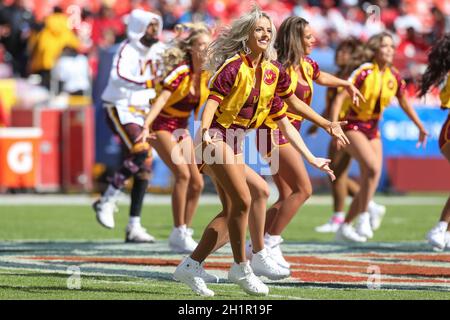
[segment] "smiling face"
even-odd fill
[[[211,37],[207,34],[206,33],[202,33],[199,35],[193,40],[192,45],[190,51],[192,58],[198,61],[204,62],[206,58],[206,50],[211,41]]]
[[[393,40],[391,37],[385,36],[381,41],[380,46],[376,53],[375,58],[376,61],[381,64],[392,64],[394,59],[395,47]]]
[[[259,19],[256,23],[254,30],[249,34],[249,38],[247,44],[248,48],[255,54],[260,54],[266,51],[269,46],[270,42],[272,38],[272,32],[273,32],[271,23],[269,19],[265,17]]]
[[[305,56],[306,55],[310,55],[311,54],[316,40],[312,33],[311,26],[310,28],[309,24],[306,24],[304,28],[304,33],[302,38],[302,42]]]

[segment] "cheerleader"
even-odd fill
[[[441,104],[441,109],[447,113],[450,109],[450,34],[446,34],[442,39],[438,41],[432,49],[429,55],[429,64],[422,78],[419,95],[424,96],[432,86],[438,86],[445,82],[440,94]],[[431,246],[442,251],[445,247],[450,248],[450,197],[449,197],[442,211],[439,223],[427,234],[427,239]],[[450,163],[450,113],[443,125],[439,139],[439,146],[442,153]]]
[[[265,246],[269,248],[273,258],[284,268],[290,268],[289,264],[283,257],[280,247],[282,241],[281,234],[295,215],[300,207],[312,195],[312,185],[304,164],[296,149],[290,144],[288,140],[276,126],[269,117],[258,130],[257,138],[264,141],[258,141],[258,149],[263,157],[267,157],[270,162],[277,161],[277,172],[272,175],[279,192],[279,198],[267,212],[265,228]],[[278,56],[278,60],[286,70],[292,81],[291,89],[297,97],[310,107],[313,94],[313,82],[330,87],[342,87],[351,95],[355,104],[359,105],[359,99],[365,100],[359,91],[348,81],[342,80],[328,73],[321,71],[317,63],[308,56],[312,51],[315,41],[311,27],[305,19],[296,16],[287,18],[281,25],[275,41],[275,46]],[[287,107],[287,117],[290,123],[299,131],[303,120],[303,116],[291,107]],[[251,254],[250,246],[246,253]]]
[[[330,141],[328,152],[328,156],[332,161],[330,165],[334,172],[336,178],[332,183],[332,192],[334,213],[328,222],[315,228],[315,231],[321,233],[335,233],[344,221],[345,217],[345,200],[349,194],[352,198],[359,190],[359,183],[348,176],[351,160],[350,154],[339,148],[339,146],[334,139]],[[359,40],[352,37],[341,42],[336,50],[335,57],[335,63],[339,69],[336,74],[337,77],[346,79],[350,76],[354,62],[354,58],[360,56],[364,50],[364,44]],[[385,206],[378,204],[371,200],[368,207],[372,229],[375,230],[379,228],[386,211]],[[338,88],[328,88],[326,98],[326,107],[324,111],[324,116],[329,118],[330,109],[333,102],[337,95],[344,88],[340,87]],[[308,134],[314,134],[318,128],[313,125],[308,129]]]
[[[224,30],[210,46],[207,69],[216,71],[209,82],[210,92],[202,117],[201,136],[203,141],[199,150],[208,172],[212,174],[222,193],[223,210],[208,225],[197,247],[192,254],[181,262],[174,273],[174,278],[186,284],[196,293],[205,296],[211,296],[215,293],[207,287],[203,278],[205,272],[202,265],[208,255],[223,244],[224,239],[229,238],[233,254],[234,261],[228,274],[228,280],[237,284],[247,293],[257,295],[268,295],[268,287],[255,275],[268,270],[274,276],[283,277],[285,273],[270,256],[264,246],[265,207],[260,205],[256,211],[253,203],[262,204],[268,198],[268,187],[265,181],[243,162],[242,151],[242,142],[247,130],[260,127],[268,117],[275,122],[297,150],[301,152],[312,165],[323,170],[333,177],[332,172],[328,166],[329,160],[314,157],[305,146],[299,134],[286,117],[283,100],[305,117],[311,120],[341,140],[345,145],[348,141],[340,128],[341,123],[331,123],[317,114],[298,99],[292,92],[290,79],[281,64],[274,60],[276,54],[272,44],[275,37],[275,28],[270,17],[256,8],[249,13],[234,21],[231,27]],[[255,253],[250,264],[246,257],[245,250],[246,229],[248,222]]]
[[[368,211],[368,205],[375,193],[381,173],[382,165],[382,144],[378,124],[384,108],[388,106],[394,95],[398,99],[400,106],[417,127],[419,132],[418,146],[426,144],[426,138],[428,134],[413,108],[409,104],[404,94],[405,83],[401,78],[398,70],[392,66],[395,50],[393,38],[389,33],[381,33],[370,38],[366,45],[363,62],[350,76],[350,80],[362,93],[366,100],[358,106],[343,92],[338,94],[331,108],[330,115],[331,119],[337,119],[341,110],[344,118],[347,122],[344,129],[351,143],[344,149],[359,163],[361,178],[360,189],[353,199],[348,213],[343,224],[339,228],[336,234],[336,241],[364,242],[373,237],[373,230],[370,223],[370,215]],[[352,222],[359,217],[356,229],[352,226]]]
[[[176,40],[176,45],[165,52],[163,56],[165,68],[169,71],[162,82],[162,90],[147,116],[144,125],[143,133],[138,137],[138,141],[146,141],[152,131],[150,143],[175,176],[175,181],[172,193],[172,205],[174,226],[169,239],[169,246],[175,253],[191,253],[198,244],[192,239],[193,231],[190,227],[203,186],[203,179],[195,163],[193,142],[188,130],[188,119],[193,111],[197,117],[200,107],[204,104],[209,93],[207,82],[209,78],[208,72],[202,70],[206,49],[211,39],[211,34],[207,27],[201,24],[187,26],[190,30],[187,37]],[[184,27],[179,25],[178,29]]]

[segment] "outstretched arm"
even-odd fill
[[[344,80],[339,78],[326,72],[322,71],[319,76],[315,81],[317,83],[324,86],[331,87],[344,87],[348,93],[352,98],[353,103],[357,106],[359,106],[359,100],[366,101],[364,97],[358,89],[354,86],[352,82]]]
[[[285,117],[278,121],[277,120],[277,124],[282,133],[289,141],[297,151],[301,153],[310,164],[319,169],[327,173],[330,177],[333,182],[335,178],[333,171],[329,168],[329,164],[332,160],[321,158],[316,158],[310,151],[304,142],[300,134],[296,129],[290,122],[287,117]]]
[[[296,110],[300,115],[316,124],[320,127],[327,131],[330,135],[337,138],[343,145],[349,144],[349,140],[345,135],[340,125],[346,124],[346,122],[331,122],[321,116],[306,104],[293,94],[284,100],[288,105],[290,107]]]

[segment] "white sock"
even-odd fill
[[[120,194],[120,189],[115,188],[112,184],[109,184],[108,187],[104,193],[102,197],[103,202],[104,201],[113,200],[113,201],[117,200],[117,199]]]
[[[447,231],[448,227],[448,223],[444,221],[440,221],[437,225],[437,228],[443,232]]]
[[[141,224],[141,217],[139,216],[130,216],[129,220],[129,224],[128,225],[133,227],[138,226],[142,225]]]
[[[186,232],[187,230],[187,226],[184,224],[177,227],[174,227],[174,228],[179,230],[181,232]]]

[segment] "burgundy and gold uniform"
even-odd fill
[[[445,145],[449,143],[450,143],[450,112],[441,130],[439,138],[439,146],[441,150],[442,150]],[[440,94],[441,106],[441,108],[445,110],[445,109],[450,111],[450,75],[447,78],[447,79],[446,83]]]
[[[292,82],[291,87],[292,90],[298,98],[310,106],[313,94],[313,83],[320,75],[320,69],[318,64],[313,59],[306,57],[300,62],[300,71],[307,82],[306,85],[299,82],[299,76],[296,70],[291,66],[286,70],[290,77]],[[269,156],[274,148],[283,146],[289,144],[288,139],[283,135],[274,122],[269,119],[258,129],[257,138],[257,147],[263,156]],[[303,117],[302,117],[286,106],[287,110],[286,114],[289,120],[297,130],[300,130]]]
[[[166,104],[152,125],[151,130],[155,132],[158,131],[167,131],[172,133],[176,130],[181,129],[185,129],[184,136],[188,134],[187,128],[188,124],[188,120],[193,110],[196,118],[201,107],[205,102],[209,94],[209,90],[207,86],[209,77],[208,72],[204,71],[201,73],[200,86],[200,90],[198,90],[194,96],[191,91],[192,83],[192,67],[187,63],[183,63],[174,69],[163,81],[162,85],[163,89],[171,91],[172,93]]]
[[[378,125],[382,112],[389,104],[394,96],[400,99],[404,94],[406,84],[401,78],[398,70],[393,67],[388,67],[381,73],[379,66],[375,63],[365,63],[353,72],[349,80],[358,88],[365,98],[366,102],[360,101],[359,106],[353,104],[349,96],[344,101],[340,115],[341,119],[349,122],[344,127],[344,131],[356,130],[365,134],[368,139],[374,139],[380,137]]]
[[[282,100],[293,94],[290,77],[278,61],[263,60],[261,63],[262,77],[259,90],[255,88],[255,77],[256,69],[245,54],[239,53],[227,60],[210,80],[210,93],[209,98],[218,101],[219,105],[215,114],[210,129],[211,138],[215,134],[217,139],[221,139],[231,146],[236,154],[241,153],[244,135],[248,129],[259,128],[268,118],[272,121],[278,121],[286,116],[286,107]]]

